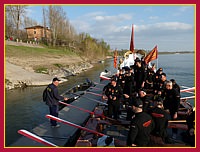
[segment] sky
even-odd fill
[[[130,43],[132,24],[134,25],[134,43],[135,49],[140,49],[151,50],[157,45],[159,52],[168,51],[195,51],[195,5],[117,5],[112,5],[62,5],[63,9],[66,13],[67,17],[78,33],[89,33],[92,37],[100,40],[103,39],[106,43],[110,45],[111,49],[115,49],[119,50],[124,49],[130,49]],[[31,5],[27,10],[27,15],[34,20],[38,21],[38,24],[42,25],[42,6],[38,5]]]

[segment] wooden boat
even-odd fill
[[[72,146],[80,147],[103,146],[107,146],[105,141],[110,136],[114,138],[111,142],[110,146],[121,147],[126,146],[126,140],[130,122],[125,120],[126,113],[124,110],[121,114],[119,120],[115,120],[104,115],[104,111],[106,107],[105,101],[102,100],[102,96],[100,96],[103,88],[110,80],[105,80],[90,87],[85,91],[79,94],[78,103],[76,99],[72,104],[76,108],[68,106],[63,108],[64,112],[59,118],[54,118],[64,125],[60,128],[55,130],[55,133],[51,128],[50,132],[54,134],[50,135],[54,138],[49,138],[50,134],[40,134],[47,128],[46,124],[42,129],[35,128],[30,132],[22,130],[19,130],[19,133],[25,136],[24,138],[12,145],[14,146],[19,145],[27,146],[67,146],[74,147]],[[189,146],[181,140],[177,140],[172,144],[167,144],[163,143],[161,139],[157,137],[151,136],[152,146],[165,147],[176,147]],[[181,130],[187,129],[185,122],[170,122],[169,128],[175,127]],[[185,109],[191,106],[185,100],[184,105]],[[71,108],[74,112],[73,114],[65,108]],[[48,120],[53,118],[47,114]],[[72,134],[70,136],[65,134],[68,132]],[[73,120],[68,118],[73,115]],[[32,140],[23,139],[27,137]],[[34,134],[39,135],[37,136],[33,138]],[[81,118],[84,119],[80,124]],[[73,95],[78,96],[75,92]],[[49,130],[44,133],[49,133]],[[33,139],[37,142],[32,142]],[[77,130],[75,131],[69,131],[71,130]],[[90,103],[89,105],[85,103]],[[73,103],[76,102],[76,104]],[[74,117],[75,115],[76,119]]]
[[[18,131],[23,135],[27,135],[26,137],[30,138],[40,143],[46,146],[54,146],[87,147],[98,146],[103,147],[105,146],[126,147],[126,142],[129,129],[130,121],[125,121],[126,115],[126,111],[121,111],[120,119],[116,120],[105,116],[104,113],[106,110],[107,103],[103,100],[102,96],[102,92],[103,88],[109,82],[111,75],[106,72],[100,74],[100,79],[101,79],[100,83],[95,83],[83,92],[76,93],[72,92],[63,94],[68,97],[70,95],[73,100],[71,107],[68,103],[61,103],[63,107],[61,111],[62,113],[59,118],[50,115],[46,115],[46,118],[55,120],[63,124],[62,128],[56,130],[52,130],[45,128],[34,129],[35,133],[45,133],[50,132],[53,137],[50,141],[45,140],[41,139],[41,136],[38,137],[26,131],[22,130]],[[163,143],[162,139],[156,136],[151,135],[151,147],[188,147],[189,145],[182,141],[180,137],[173,141],[173,144],[169,144]],[[181,116],[186,117],[189,110],[193,108],[187,101],[190,97],[181,100],[181,108],[178,113],[180,117]],[[187,127],[185,120],[181,122],[175,121],[169,123],[169,128],[176,128],[186,131]],[[13,145],[17,146],[24,145],[25,144],[24,139],[23,139]],[[181,91],[189,93],[191,92],[196,88],[186,88]],[[134,54],[130,52],[125,55],[133,59]],[[30,142],[26,144],[27,145],[32,147],[38,144]],[[74,99],[77,97],[78,95],[78,100]],[[64,136],[64,140],[60,141]]]
[[[101,146],[105,146],[106,144],[105,143],[100,145],[98,145],[98,141],[108,139],[105,137],[110,137],[110,136],[114,137],[114,145],[111,144],[110,146],[122,147],[126,146],[126,140],[129,129],[130,121],[125,120],[126,116],[126,112],[122,111],[121,115],[119,120],[115,120],[111,118],[106,118],[104,115],[105,106],[104,108],[96,106],[94,113],[94,117],[90,118],[87,123],[85,127],[100,132],[104,134],[103,138],[102,136],[100,137],[95,135],[90,132],[82,131],[81,135],[77,141],[75,145],[75,146],[80,147]],[[186,120],[182,120],[183,117],[184,119],[187,115],[189,110],[191,110],[193,107],[190,103],[185,100],[193,99],[195,97],[193,96],[190,97],[187,97],[181,98],[181,105],[180,109],[178,113],[181,120],[173,121],[169,121],[168,129],[169,128],[175,128],[179,129],[179,132],[184,132],[188,129],[186,124]],[[183,146],[187,147],[189,146],[188,144],[183,142],[181,138],[181,136],[179,136],[177,140],[173,140],[173,144],[168,144],[164,143],[160,137],[156,137],[152,135],[151,136],[151,146],[154,147],[183,147]],[[97,114],[95,116],[95,113],[99,113]],[[190,90],[194,90],[194,87],[193,89]]]

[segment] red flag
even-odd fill
[[[132,30],[130,44],[130,51],[134,52],[134,25],[132,25]]]
[[[114,56],[114,68],[117,68],[117,51],[115,49]]]
[[[158,53],[157,44],[152,51],[148,53],[148,54],[144,59],[145,63],[147,64],[151,61],[157,59],[158,55]]]

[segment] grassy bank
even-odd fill
[[[20,57],[20,58],[24,57],[28,57],[47,56],[45,55],[55,57],[58,56],[78,56],[78,55],[68,50],[62,50],[46,48],[29,47],[25,46],[18,46],[10,45],[6,45],[5,49],[5,53],[6,57]]]

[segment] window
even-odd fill
[[[36,34],[36,31],[34,31],[34,34]]]

